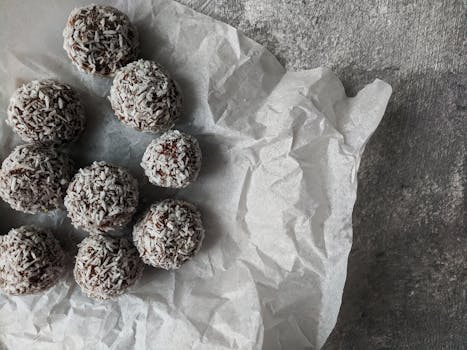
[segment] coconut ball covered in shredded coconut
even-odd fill
[[[135,283],[142,275],[143,267],[137,251],[129,239],[122,237],[120,239],[107,236],[99,235],[86,237],[79,245],[74,271],[74,276],[77,283],[85,294],[95,299],[102,300],[114,298],[122,294]]]
[[[12,229],[7,235],[0,236],[0,289],[6,293],[12,295],[19,295],[36,293],[48,289],[58,281],[64,270],[64,253],[59,243],[50,232],[31,226],[24,226],[16,229]]]
[[[133,240],[143,262],[149,265],[169,270],[179,268],[199,251],[204,237],[204,230],[201,219],[201,214],[193,204],[181,200],[167,199],[151,206],[151,207],[141,220],[136,224],[133,230]]]
[[[116,115],[123,123],[140,131],[157,133],[170,129],[181,114],[182,99],[178,89],[175,83],[163,70],[158,64],[152,61],[139,60],[129,64],[118,71],[115,76],[111,87],[109,100]]]
[[[6,122],[25,142],[32,143],[38,143],[48,145],[65,143],[75,141],[83,131],[85,126],[85,119],[84,110],[76,93],[68,85],[51,80],[45,80],[39,81],[35,80],[28,83],[17,89],[11,97],[7,113],[8,115]]]
[[[0,171],[0,197],[14,209],[20,211],[34,214],[40,212],[44,212],[56,209],[62,205],[65,192],[73,172],[73,164],[69,158],[55,149],[36,145],[30,144],[17,146],[12,153],[3,161]]]
[[[75,227],[80,228],[93,234],[107,232],[124,226],[130,221],[138,205],[138,185],[136,179],[124,168],[109,164],[105,162],[94,162],[93,164],[85,168],[79,170],[70,183],[66,193],[65,202],[65,206],[68,211],[68,215]]]
[[[70,14],[65,28],[63,32],[64,42],[63,46],[69,57],[80,70],[86,72],[105,76],[114,74],[116,70],[124,66],[137,58],[137,51],[139,44],[137,30],[126,15],[117,9],[109,6],[91,5],[87,5],[73,10]]]
[[[143,156],[141,164],[150,182],[161,187],[178,188],[183,188],[195,181],[198,176],[201,165],[201,152],[198,141],[192,136],[175,130],[172,130],[165,133],[151,143],[147,148]]]

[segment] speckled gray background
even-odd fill
[[[220,0],[180,0],[186,5],[235,26],[270,49],[288,69],[303,69],[325,66],[334,69],[343,81],[349,95],[355,94],[362,86],[377,77],[385,80],[393,86],[394,92],[383,121],[368,145],[360,167],[358,197],[354,213],[354,243],[349,262],[348,276],[338,323],[323,349],[450,349],[467,349],[467,323],[466,288],[467,284],[466,235],[464,224],[464,146],[467,77],[463,72],[465,25],[465,6],[460,0]]]

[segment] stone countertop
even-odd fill
[[[288,69],[306,69],[322,66],[330,67],[339,75],[350,96],[377,77],[391,83],[394,91],[383,121],[367,146],[360,166],[358,197],[354,212],[354,243],[349,259],[348,276],[338,323],[323,349],[463,349],[467,341],[467,310],[465,292],[467,280],[466,235],[464,224],[464,145],[467,77],[463,72],[466,51],[463,43],[465,34],[465,6],[462,1],[444,0],[360,0],[180,0],[186,5],[237,27],[253,39],[269,48]]]

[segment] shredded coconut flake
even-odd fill
[[[151,206],[151,207],[144,216],[135,226],[133,232],[133,240],[143,262],[149,265],[169,270],[179,268],[199,251],[204,237],[204,230],[201,219],[201,215],[194,205],[185,201],[168,199]]]
[[[140,131],[157,133],[170,129],[181,115],[182,98],[175,83],[163,70],[157,63],[151,61],[139,60],[129,64],[118,71],[115,76],[110,92],[109,100],[116,115],[123,123]]]
[[[91,233],[104,233],[126,225],[131,219],[136,209],[138,202],[138,186],[137,182],[126,169],[103,162],[95,162],[90,166],[79,170],[69,185],[65,199],[65,206],[68,211],[68,215],[75,227],[83,229]]]
[[[63,154],[52,148],[48,148],[38,145],[20,145],[4,160],[0,172],[0,197],[14,209],[20,211],[33,214],[53,210],[61,206],[65,194],[66,188],[72,176],[73,165],[70,159]]]
[[[35,80],[18,88],[11,97],[8,109],[8,117],[6,122],[25,142],[32,143],[38,143],[46,145],[59,144],[75,141],[83,131],[85,126],[85,121],[84,110],[79,100],[77,95],[70,86],[51,80],[45,80],[39,81]]]
[[[143,156],[141,164],[150,182],[161,187],[180,188],[186,187],[196,180],[200,171],[201,163],[201,151],[197,140],[193,136],[174,130],[165,133],[151,143],[147,148]]]
[[[64,270],[64,254],[60,245],[51,233],[32,226],[24,226],[16,229],[12,229],[7,235],[0,236],[0,289],[6,293],[12,295],[19,295],[36,293],[48,289],[58,281]]]
[[[143,266],[138,256],[138,252],[132,244],[127,238],[116,238],[101,235],[97,236],[90,236],[86,238],[79,244],[79,248],[74,269],[74,276],[76,281],[86,295],[95,299],[102,300],[114,298],[126,292],[126,290],[136,283],[142,274]]]
[[[120,68],[137,58],[137,49],[139,44],[137,30],[126,15],[117,9],[109,6],[89,5],[72,10],[63,33],[64,41],[64,47],[69,57],[81,71],[102,75],[112,75]]]

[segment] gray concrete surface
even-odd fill
[[[239,28],[250,37],[268,47],[288,69],[301,69],[326,66],[336,70],[351,96],[365,84],[377,77],[392,83],[394,93],[383,121],[368,145],[360,167],[358,197],[354,212],[354,244],[349,261],[348,276],[338,323],[323,349],[467,349],[467,320],[466,289],[467,285],[466,232],[464,225],[464,174],[466,90],[467,80],[463,63],[465,55],[465,5],[459,0],[246,0],[180,0],[185,4]]]

